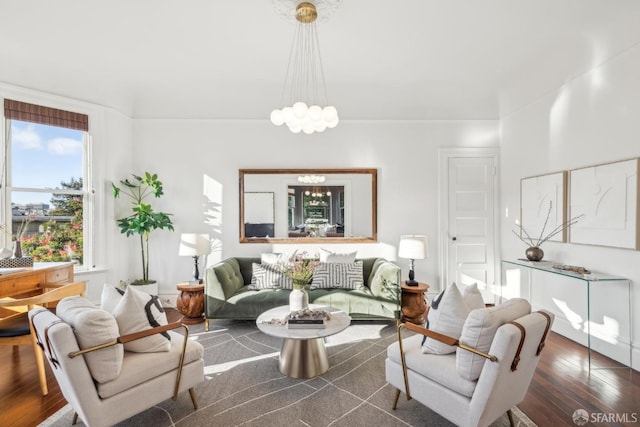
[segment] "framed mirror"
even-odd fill
[[[351,169],[243,169],[239,170],[240,196],[240,243],[265,243],[328,242],[334,243],[377,242],[377,170],[368,168],[353,168]]]

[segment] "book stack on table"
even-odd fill
[[[323,318],[293,318],[288,320],[287,324],[289,329],[307,329],[311,328],[320,329],[325,328],[325,323]]]

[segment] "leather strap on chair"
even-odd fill
[[[37,315],[49,311],[45,310],[40,310],[33,314],[31,318],[32,327],[36,336],[36,341],[37,343],[45,353],[47,357],[51,362],[54,368],[57,368],[59,365],[59,361],[57,360],[57,356],[51,345],[49,340],[48,333],[49,328],[59,323],[62,323],[62,320],[58,319],[52,322],[45,327],[44,331],[46,346],[46,350],[39,335],[38,334],[34,324],[34,320]]]
[[[545,328],[545,330],[541,338],[541,340],[537,349],[536,356],[539,356],[542,350],[545,345],[545,341],[549,330],[551,322],[551,318],[548,313],[542,311],[538,311],[535,313],[538,313],[542,315],[546,318],[547,322],[547,324]]]
[[[526,336],[526,332],[524,327],[519,323],[518,323],[514,321],[510,322],[507,322],[517,327],[521,332],[521,336],[519,344],[515,355],[511,365],[511,371],[515,371],[516,370],[520,360],[520,355],[524,342]]]

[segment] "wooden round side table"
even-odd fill
[[[197,284],[181,283],[177,285],[177,289],[181,291],[177,298],[176,305],[177,309],[183,316],[182,323],[187,324],[196,324],[204,321],[204,284]]]
[[[402,313],[401,322],[409,322],[418,325],[425,325],[427,318],[428,307],[425,294],[430,286],[424,283],[420,283],[416,286],[408,286],[403,282],[401,285],[401,307]]]

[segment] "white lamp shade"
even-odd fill
[[[210,238],[208,234],[186,233],[182,233],[179,248],[179,256],[197,256],[209,254],[211,250],[210,243]]]
[[[399,245],[398,254],[399,258],[412,259],[423,259],[428,257],[428,240],[426,235],[402,235]]]

